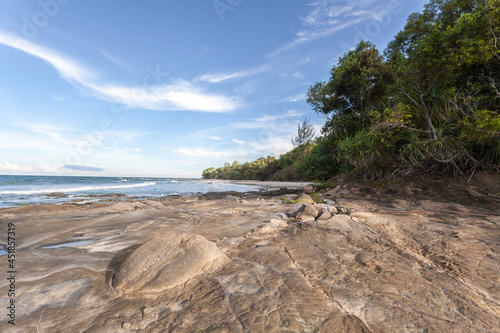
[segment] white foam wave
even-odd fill
[[[26,190],[4,191],[0,191],[0,195],[5,194],[21,194],[26,195],[33,194],[56,193],[63,192],[61,193],[79,192],[100,190],[115,189],[119,189],[139,187],[145,187],[155,185],[157,184],[154,182],[147,182],[138,184],[116,185],[92,186],[77,187],[65,188],[48,188],[33,190]]]

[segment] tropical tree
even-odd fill
[[[306,118],[303,122],[302,125],[298,124],[297,136],[292,137],[291,141],[295,148],[296,147],[301,146],[301,145],[309,143],[314,137],[315,131],[313,125],[308,122],[310,121]]]
[[[307,101],[317,113],[327,116],[327,123],[322,131],[327,132],[331,129],[341,130],[345,136],[350,136],[359,130],[370,126],[369,118],[370,112],[379,107],[385,95],[387,85],[391,78],[389,69],[382,56],[373,44],[362,41],[352,50],[339,59],[338,65],[333,67],[330,72],[330,80],[326,82],[318,82],[309,88],[307,95]]]

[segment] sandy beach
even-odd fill
[[[276,195],[232,195],[228,194],[113,203],[46,205],[0,209],[0,222],[2,251],[0,289],[3,311],[0,321],[0,331],[7,332],[465,332],[495,332],[500,326],[500,262],[499,258],[500,220],[498,212],[485,208],[431,200],[392,199],[380,201],[342,197],[333,193],[324,193],[330,204],[296,202],[298,195],[283,193]],[[6,253],[7,231],[15,232],[10,239],[15,242],[15,259],[9,263]]]

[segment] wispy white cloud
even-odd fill
[[[268,57],[273,57],[280,53],[286,51],[299,45],[307,43],[332,34],[357,24],[363,21],[361,18],[356,18],[340,24],[336,24],[327,28],[318,29],[312,30],[305,30],[298,32],[296,38],[291,42],[283,46],[277,50],[268,55]]]
[[[304,78],[305,76],[304,74],[299,71],[296,72],[292,74],[292,75],[296,77],[297,78]]]
[[[214,140],[221,141],[222,139],[220,136],[212,135],[205,133],[202,130],[201,132],[195,133],[190,133],[189,135],[192,137],[197,138],[201,138]]]
[[[99,50],[103,56],[120,68],[130,72],[133,72],[129,65],[128,65],[123,61],[113,56],[107,52],[103,50]]]
[[[362,22],[373,19],[376,20],[381,20],[384,12],[384,6],[387,7],[387,1],[377,0],[361,0],[357,1],[349,0],[323,0],[311,2],[307,5],[312,8],[306,16],[301,18],[304,29],[297,32],[294,40],[286,44],[267,56],[271,57],[295,47],[330,35],[348,28]]]
[[[292,109],[279,113],[275,113],[272,115],[265,114],[261,117],[260,118],[252,119],[253,121],[260,122],[265,122],[274,121],[278,119],[290,118],[294,118],[302,116],[304,113]]]
[[[289,102],[296,102],[304,100],[306,97],[305,93],[300,93],[300,94],[289,96],[282,101]]]
[[[46,136],[51,139],[61,143],[67,143],[68,141],[64,138],[67,133],[76,131],[75,129],[58,126],[50,124],[39,123],[35,124],[27,123],[20,123],[15,125],[18,128],[26,130]]]
[[[41,175],[52,175],[71,174],[71,171],[62,169],[61,167],[46,163],[35,165],[26,164],[12,163],[4,160],[0,160],[0,172],[4,174],[19,174],[24,175],[28,174]]]
[[[270,114],[263,114],[261,117],[231,124],[226,126],[222,126],[206,129],[192,135],[207,137],[214,135],[222,137],[232,137],[231,143],[226,140],[211,143],[206,147],[196,146],[192,147],[185,145],[174,149],[173,153],[192,159],[204,159],[210,161],[209,164],[220,165],[225,162],[236,160],[243,162],[272,154],[281,154],[293,148],[291,141],[291,136],[296,133],[299,120],[303,113],[292,109],[290,110],[275,110],[275,112]]]
[[[84,90],[88,91],[100,99],[122,103],[132,108],[156,110],[161,111],[187,111],[214,112],[226,112],[236,109],[240,103],[234,98],[216,94],[205,93],[198,87],[184,80],[178,80],[169,84],[162,84],[150,86],[129,86],[113,84],[103,84],[98,82],[98,76],[91,70],[82,64],[68,57],[48,48],[33,43],[24,39],[0,31],[0,44],[12,47],[44,60],[54,67],[62,78]]]
[[[30,173],[35,171],[35,169],[31,166],[25,165],[21,165],[10,163],[9,162],[0,160],[0,172],[17,173],[25,172]]]
[[[269,65],[264,65],[257,68],[247,70],[237,71],[230,73],[227,72],[223,73],[210,73],[204,74],[196,78],[195,81],[202,81],[210,83],[218,83],[229,80],[234,79],[247,77],[262,73],[269,69]]]
[[[64,101],[64,97],[54,95],[50,97],[52,98],[52,99],[58,102],[62,102]]]

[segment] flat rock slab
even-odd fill
[[[338,207],[347,214],[337,214],[326,220],[317,219],[306,225],[283,214],[292,206],[276,198],[253,195],[236,200],[209,200],[199,197],[85,206],[69,205],[51,205],[0,210],[0,230],[6,230],[6,223],[14,223],[19,244],[16,253],[16,311],[16,326],[8,325],[6,316],[0,316],[0,332],[249,332],[498,332],[500,325],[500,217],[496,209],[433,200],[384,202],[338,199]],[[0,295],[8,295],[9,280],[0,278]],[[334,207],[329,205],[314,205],[320,210]],[[5,244],[5,233],[0,233],[0,244]]]

